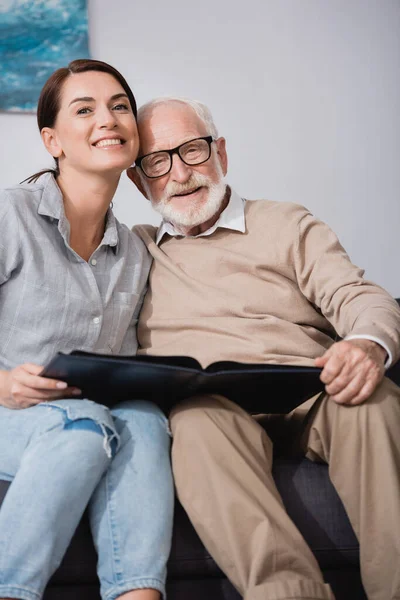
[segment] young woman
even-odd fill
[[[123,402],[111,410],[88,399],[77,398],[81,390],[67,387],[65,383],[40,377],[41,368],[58,351],[85,350],[106,353],[135,354],[137,347],[135,325],[151,261],[141,240],[114,217],[110,207],[121,173],[135,161],[139,144],[136,122],[136,103],[131,90],[119,72],[105,63],[92,60],[78,60],[52,74],[42,90],[38,106],[38,123],[44,145],[56,161],[56,168],[34,175],[27,183],[4,190],[0,196],[0,477],[12,481],[0,511],[0,597],[24,600],[40,600],[48,580],[59,564],[88,502],[92,532],[98,553],[98,570],[103,600],[157,600],[165,595],[166,562],[169,555],[173,512],[173,488],[169,458],[169,437],[166,418],[154,404],[143,401]]]

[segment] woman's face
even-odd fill
[[[49,152],[59,159],[60,171],[73,169],[82,172],[119,174],[133,163],[137,156],[139,145],[139,138],[135,119],[127,95],[118,81],[108,73],[90,71],[71,75],[63,84],[60,101],[60,107],[54,127],[42,129],[42,137]]]

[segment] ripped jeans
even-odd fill
[[[88,503],[91,529],[98,556],[98,572],[103,600],[114,600],[127,591],[142,588],[155,588],[165,597],[166,563],[170,552],[174,496],[169,454],[170,438],[166,417],[154,404],[144,401],[132,401],[121,403],[111,410],[88,400],[61,400],[19,410],[13,410],[0,406],[0,478],[12,481],[0,510],[0,597],[40,600],[49,579],[59,565]]]

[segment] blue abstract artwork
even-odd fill
[[[39,95],[43,84],[55,69],[65,66],[73,59],[89,57],[88,38],[88,20],[86,0],[0,0],[0,111],[35,112]]]

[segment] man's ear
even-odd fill
[[[48,127],[44,127],[40,133],[44,144],[48,152],[55,158],[59,158],[62,154],[63,151],[55,133],[54,129]]]
[[[226,149],[226,142],[225,138],[221,137],[219,137],[215,142],[216,144],[218,157],[223,171],[224,176],[226,176],[228,168],[228,161]]]
[[[149,200],[148,195],[143,185],[141,177],[138,172],[137,167],[129,167],[126,171],[127,175],[129,178],[135,185],[145,198]]]

